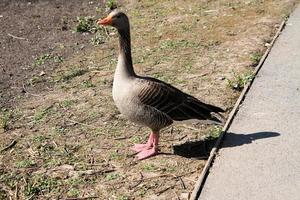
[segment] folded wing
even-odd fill
[[[208,120],[213,120],[219,122],[221,121],[219,119],[211,115],[211,113],[215,113],[224,112],[224,110],[218,107],[204,103],[194,97],[187,94],[172,86],[168,84],[153,78],[142,78],[141,81],[141,89],[138,96],[139,100],[144,104],[152,107],[166,114],[174,120],[179,121],[191,119]]]

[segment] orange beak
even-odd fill
[[[113,24],[112,23],[112,17],[111,16],[107,16],[107,17],[103,19],[99,19],[97,22],[97,24],[101,25],[105,25],[105,26]]]

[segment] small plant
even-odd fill
[[[69,178],[71,179],[67,179],[66,183],[69,185],[74,186],[72,187],[77,186],[84,183],[84,180],[79,178]]]
[[[52,60],[56,63],[62,63],[64,60],[62,56],[58,55],[57,55],[46,54],[42,55],[35,59],[34,64],[33,62],[33,66],[39,66],[43,65],[47,62],[51,60]]]
[[[41,143],[47,140],[48,138],[46,136],[42,135],[36,135],[31,139],[35,142]]]
[[[181,40],[177,41],[173,40],[164,40],[166,41],[162,41],[160,48],[163,49],[171,49],[182,48],[197,47],[200,45],[196,43],[191,41],[185,40]]]
[[[25,195],[28,196],[33,197],[31,196],[37,195],[43,192],[50,192],[56,190],[54,189],[58,189],[59,184],[58,180],[44,176],[37,176],[33,177],[29,180],[25,182],[27,183],[24,189]]]
[[[290,15],[289,13],[291,12],[286,10],[281,16],[283,20],[287,21]]]
[[[86,32],[93,33],[97,32],[98,28],[99,28],[96,23],[94,17],[88,16],[84,17],[80,16],[82,17],[77,17],[77,21],[78,23],[75,29],[76,32]]]
[[[33,166],[37,163],[32,162],[34,161],[28,160],[21,160],[23,161],[19,161],[16,165],[17,168],[28,168]]]
[[[110,10],[116,9],[117,7],[117,5],[116,0],[107,0],[106,3],[106,8]]]
[[[133,136],[132,136],[130,140],[132,143],[140,143],[142,140],[140,136],[135,136],[137,135]]]
[[[62,164],[62,161],[57,159],[52,158],[52,159],[47,161],[47,162],[43,164],[43,167],[50,168],[58,166]]]
[[[120,154],[119,154],[116,152],[112,152],[110,155],[110,159],[112,160],[116,160],[120,158]]]
[[[139,194],[137,194],[141,197],[144,197],[147,192],[148,189],[147,189],[143,187],[139,190]]]
[[[262,53],[260,52],[254,52],[256,53],[252,53],[250,56],[251,61],[253,62],[252,66],[256,66],[260,61],[260,60],[262,57]]]
[[[231,80],[227,78],[226,79],[229,87],[235,90],[241,91],[245,86],[247,83],[253,80],[254,76],[253,72],[249,72],[243,75],[239,75],[237,74],[233,71],[232,70],[233,75],[233,79]]]
[[[33,86],[38,83],[40,83],[44,81],[40,76],[33,75],[30,79],[26,81],[27,84]]]
[[[220,135],[222,131],[222,127],[218,126],[214,126],[209,133],[209,134],[207,138],[210,139],[215,139],[219,138]]]
[[[80,194],[80,190],[79,190],[75,188],[71,188],[67,193],[68,196],[71,197],[78,197]]]
[[[154,164],[150,163],[146,164],[143,166],[143,168],[145,171],[149,171],[149,172],[157,170],[157,168]]]
[[[117,173],[109,173],[111,174],[107,174],[106,179],[109,181],[114,180],[118,178],[119,178],[120,175]]]
[[[81,85],[85,88],[89,88],[96,87],[96,85],[94,85],[90,80],[86,80],[82,82]]]
[[[43,55],[42,55],[35,59],[34,64],[34,66],[39,66],[45,64],[46,61],[52,58],[50,55],[51,54],[45,54]]]
[[[54,126],[56,127],[52,127],[52,132],[55,134],[64,134],[66,132],[66,128],[59,126]]]
[[[128,196],[124,196],[124,195],[120,197],[119,196],[118,200],[129,200],[129,197]]]
[[[90,42],[95,46],[99,45],[104,43],[106,39],[102,34],[96,34],[95,36],[91,38]]]
[[[61,63],[65,60],[64,59],[62,56],[58,55],[57,56],[53,56],[53,59],[55,63]]]
[[[65,100],[59,103],[60,105],[61,106],[65,108],[70,107],[75,103],[77,102],[74,100]]]
[[[9,122],[12,117],[12,112],[10,111],[2,111],[1,122],[0,120],[2,129],[7,130],[9,126]]]
[[[48,108],[44,109],[43,109],[35,112],[34,116],[33,117],[33,123],[39,123],[39,122],[43,121],[44,118],[50,113],[51,109],[51,107]]]
[[[63,74],[61,78],[60,79],[60,80],[65,81],[71,80],[72,79],[78,76],[80,76],[86,73],[88,71],[84,69],[75,69],[71,71],[66,73],[67,74]]]

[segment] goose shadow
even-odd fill
[[[205,139],[198,141],[188,142],[178,145],[173,145],[173,151],[175,155],[177,155],[188,158],[199,159],[207,159],[218,138],[211,138],[209,137]],[[261,132],[258,132],[246,134],[239,134],[228,132],[224,135],[223,141],[221,143],[220,148],[228,148],[245,145],[251,144],[253,141],[267,138],[280,136],[280,134],[276,132],[272,132],[265,131]]]

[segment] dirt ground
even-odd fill
[[[129,149],[134,143],[146,141],[149,129],[133,124],[122,117],[112,101],[111,92],[114,69],[117,61],[117,36],[115,30],[109,28],[86,32],[76,32],[79,16],[99,18],[105,16],[108,4],[116,1],[99,1],[75,0],[71,1],[51,0],[1,0],[0,5],[0,110],[0,199],[116,199],[120,200],[133,199],[187,199],[205,163],[213,139],[217,137],[221,127],[199,124],[177,124],[162,132],[160,147],[161,155],[142,161],[136,161],[133,152]],[[158,0],[130,1],[124,0],[117,3],[119,7],[127,13],[131,21],[133,60],[137,73],[152,76],[168,82],[206,102],[219,106],[227,110],[225,118],[232,108],[244,83],[253,78],[251,73],[281,22],[288,16],[297,1],[293,0],[205,1],[164,1]]]

